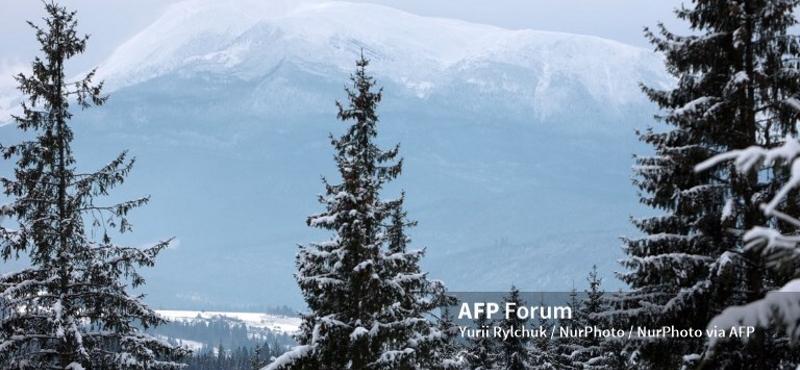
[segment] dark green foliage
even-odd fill
[[[352,79],[353,88],[346,88],[348,102],[344,104],[337,102],[339,119],[348,124],[346,131],[340,138],[331,137],[337,167],[342,180],[341,184],[332,184],[323,178],[327,193],[319,199],[326,209],[323,213],[308,217],[309,226],[331,231],[334,235],[329,241],[302,247],[297,258],[298,271],[296,278],[311,312],[303,317],[300,334],[296,338],[300,346],[274,361],[268,369],[433,369],[449,367],[452,361],[441,357],[441,349],[450,338],[429,320],[431,310],[448,304],[443,283],[430,280],[419,270],[418,263],[424,251],[406,250],[409,240],[404,231],[415,223],[406,219],[402,198],[388,201],[383,200],[380,193],[383,186],[401,173],[402,160],[396,160],[398,147],[385,151],[374,144],[378,119],[375,110],[382,97],[381,91],[374,92],[374,79],[365,73],[368,62],[362,55]]]
[[[0,179],[4,193],[12,202],[0,207],[0,220],[9,219],[0,226],[0,254],[5,261],[26,254],[31,263],[31,268],[0,276],[0,364],[3,368],[102,369],[169,369],[181,367],[174,361],[186,353],[140,331],[140,327],[148,328],[161,324],[162,320],[137,297],[127,294],[126,280],[135,288],[145,282],[135,269],[154,265],[154,257],[170,243],[166,240],[148,248],[134,248],[117,245],[111,241],[111,232],[127,233],[132,228],[126,217],[129,211],[147,203],[148,197],[110,205],[97,205],[95,201],[123,182],[134,164],[124,152],[96,172],[79,172],[71,146],[73,138],[70,104],[75,103],[82,109],[103,104],[102,84],[93,84],[94,71],[76,82],[65,80],[64,67],[67,60],[84,51],[87,38],[77,36],[75,13],[52,3],[46,3],[46,27],[39,27],[31,23],[44,56],[33,61],[31,75],[18,74],[19,91],[25,96],[21,116],[14,117],[17,127],[34,139],[10,146],[0,145],[4,161],[15,161],[13,177]],[[102,236],[94,241],[95,233]]]
[[[677,78],[677,87],[664,90],[646,86],[643,92],[663,110],[658,119],[669,127],[665,132],[650,129],[640,134],[640,139],[654,147],[655,156],[636,156],[634,184],[639,188],[642,203],[665,213],[660,216],[634,220],[634,224],[646,236],[625,241],[628,258],[622,264],[629,270],[619,276],[634,289],[620,312],[630,325],[653,327],[669,326],[704,329],[710,320],[726,307],[758,299],[770,288],[785,281],[788,276],[766,273],[762,259],[756,254],[742,252],[741,232],[755,226],[774,222],[764,218],[757,206],[770,198],[787,174],[769,167],[758,173],[738,173],[732,165],[715,167],[714,171],[695,173],[694,166],[716,154],[757,145],[771,147],[780,144],[786,136],[796,134],[797,112],[784,103],[785,99],[800,94],[800,81],[797,66],[800,49],[796,37],[787,34],[787,29],[796,23],[793,13],[797,0],[695,0],[691,6],[675,11],[678,18],[687,21],[695,32],[690,36],[678,36],[659,26],[659,33],[645,32],[657,49],[665,55],[667,70]],[[677,370],[682,366],[694,367],[706,351],[704,339],[641,341],[627,350],[636,351],[639,367]],[[770,368],[784,351],[766,336],[746,347],[733,343],[703,364],[709,368]],[[790,198],[788,208],[797,209],[796,198]]]
[[[437,327],[438,331],[443,337],[441,342],[435,348],[431,348],[431,353],[425,353],[430,360],[419,368],[453,367],[454,369],[463,364],[459,363],[455,360],[462,352],[463,348],[456,340],[459,332],[459,328],[452,313],[448,307],[441,308],[441,314],[437,322]],[[441,363],[444,361],[452,362],[446,366]]]
[[[526,370],[531,368],[529,349],[530,339],[525,337],[512,336],[500,340],[499,347],[499,364],[498,368],[504,370]],[[506,311],[504,318],[497,324],[504,329],[512,328],[517,329],[524,328],[528,328],[528,318],[519,318],[514,307],[521,307],[527,304],[521,299],[519,290],[513,286],[508,296],[504,298],[502,306],[507,308],[509,303],[515,305]]]
[[[253,350],[253,352],[249,359],[250,361],[250,370],[259,370],[268,363],[264,360],[263,353],[263,348],[257,343]]]
[[[550,337],[545,336],[545,337],[534,338],[529,345],[529,350],[531,361],[531,370],[553,370],[558,368],[558,356],[556,344]],[[537,326],[545,329],[545,332],[550,333],[555,324],[552,320],[539,317]],[[542,299],[539,303],[540,306],[546,306]]]
[[[556,340],[554,351],[557,360],[558,368],[565,369],[578,369],[582,368],[582,360],[584,359],[587,342],[586,338],[581,338],[574,336],[559,336]],[[559,319],[558,324],[559,329],[566,328],[577,330],[585,328],[588,324],[584,304],[574,286],[569,295],[569,300],[564,304],[571,309],[572,317]]]
[[[284,352],[278,352],[266,347],[250,347],[242,346],[230,351],[222,345],[214,350],[205,350],[185,359],[186,366],[184,370],[258,370],[262,368],[264,364],[268,362],[270,358],[281,354]],[[221,355],[219,351],[221,348],[223,351]]]
[[[464,353],[467,369],[472,370],[491,370],[496,368],[497,362],[497,348],[498,344],[495,337],[491,333],[494,323],[486,318],[486,314],[480,314],[473,322],[476,329],[485,329],[489,331],[489,335],[468,338]]]
[[[624,351],[624,345],[627,340],[627,337],[620,338],[612,336],[602,337],[594,335],[576,340],[577,348],[572,357],[575,364],[580,365],[575,368],[590,370],[623,370],[627,368],[628,357]],[[585,296],[580,307],[580,315],[585,327],[597,328],[601,330],[614,329],[629,329],[622,326],[616,325],[608,315],[613,309],[611,304],[615,301],[615,297],[607,298],[601,287],[602,279],[598,277],[597,267],[593,266],[587,279],[589,287],[585,292]]]

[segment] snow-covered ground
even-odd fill
[[[298,331],[301,320],[300,318],[249,312],[228,312],[206,311],[180,310],[155,310],[158,314],[167,320],[174,321],[191,321],[199,319],[206,320],[222,317],[239,320],[245,323],[248,327],[262,329],[268,329],[276,333],[283,333],[292,334]]]

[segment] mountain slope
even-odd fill
[[[221,2],[189,1],[172,6],[162,18],[118,48],[100,68],[100,74],[112,88],[120,88],[167,75],[176,75],[186,78],[199,75],[223,75],[229,79],[256,81],[272,75],[282,76],[284,70],[298,71],[338,85],[352,68],[354,56],[362,49],[373,62],[372,70],[377,75],[403,88],[397,94],[408,94],[421,99],[443,97],[460,102],[476,95],[517,95],[521,110],[539,119],[545,119],[566,111],[576,89],[588,95],[602,113],[606,110],[620,115],[622,106],[643,101],[636,85],[641,81],[664,83],[663,72],[657,56],[649,51],[594,37],[527,30],[514,31],[454,20],[422,17],[382,6],[341,2],[269,2],[265,4],[248,0],[231,0]],[[582,130],[595,125],[581,125]],[[307,102],[315,101],[311,95]]]
[[[387,197],[407,191],[409,215],[421,223],[412,233],[417,246],[428,246],[427,270],[462,290],[503,290],[513,283],[526,290],[566,290],[596,263],[609,279],[620,255],[616,236],[630,231],[628,214],[639,212],[629,179],[630,153],[642,152],[632,128],[648,126],[655,108],[639,93],[638,82],[660,87],[670,84],[659,57],[649,51],[594,37],[524,30],[515,31],[454,20],[422,17],[375,5],[325,1],[277,2],[192,0],[172,6],[163,17],[118,48],[98,71],[113,93],[106,107],[84,111],[76,119],[82,164],[100,165],[123,147],[139,158],[131,180],[118,193],[120,197],[152,193],[152,204],[133,216],[135,235],[124,239],[139,244],[176,234],[181,245],[164,253],[156,268],[148,272],[150,301],[167,306],[192,305],[179,297],[201,297],[201,302],[296,304],[301,300],[292,278],[296,244],[327,239],[328,235],[304,227],[306,216],[321,210],[314,197],[323,191],[320,175],[336,180],[327,133],[340,134],[334,101],[345,97],[342,90],[361,50],[371,61],[370,67],[385,95],[380,107],[380,142],[386,146],[401,142],[405,165],[400,181],[387,189]],[[490,248],[500,237],[510,239],[513,247]]]

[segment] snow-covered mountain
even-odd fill
[[[622,113],[622,107],[643,101],[636,85],[643,81],[663,84],[663,72],[658,56],[650,51],[595,37],[526,30],[514,31],[455,20],[421,17],[383,6],[330,1],[281,1],[229,0],[225,1],[191,0],[173,6],[155,23],[118,48],[100,68],[100,75],[114,89],[139,84],[166,76],[188,79],[200,76],[223,76],[226,82],[256,82],[251,99],[268,111],[282,107],[275,104],[273,94],[280,94],[285,102],[328,108],[331,92],[326,90],[312,91],[300,96],[268,91],[304,82],[285,78],[299,72],[309,78],[341,85],[341,78],[353,70],[353,61],[362,49],[372,62],[372,70],[384,84],[390,82],[399,88],[392,93],[424,100],[448,100],[459,106],[466,99],[476,100],[478,106],[497,105],[493,99],[480,103],[488,97],[514,97],[507,104],[528,121],[531,114],[540,120],[575,110],[576,97],[587,98],[599,113]],[[596,128],[596,124],[575,122],[582,130]]]
[[[459,290],[505,289],[513,283],[525,290],[566,290],[596,263],[609,279],[620,255],[616,236],[630,231],[628,214],[640,212],[628,178],[632,152],[643,152],[632,130],[649,125],[656,108],[641,95],[638,84],[669,86],[660,57],[651,51],[595,37],[526,30],[510,30],[449,19],[422,17],[383,6],[332,1],[189,0],[170,7],[161,18],[119,47],[98,69],[112,94],[107,106],[79,114],[78,151],[85,163],[99,165],[124,147],[138,157],[137,166],[119,196],[152,194],[152,204],[134,215],[136,243],[176,235],[181,246],[165,252],[155,269],[148,272],[151,301],[173,306],[189,295],[194,302],[296,304],[301,300],[292,278],[297,243],[325,240],[329,235],[305,227],[306,216],[321,210],[314,197],[324,191],[318,175],[336,179],[327,133],[341,133],[334,101],[346,98],[343,89],[361,51],[372,61],[369,68],[385,91],[380,108],[380,142],[388,146],[400,141],[405,162],[402,179],[387,190],[392,196],[407,191],[410,216],[421,223],[412,233],[416,245],[429,247],[425,268]]]

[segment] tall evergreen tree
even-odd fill
[[[465,359],[466,365],[469,370],[492,370],[496,368],[497,356],[497,339],[492,333],[493,322],[488,319],[486,314],[480,314],[472,321],[477,330],[487,332],[487,335],[483,335],[467,338],[467,342],[465,352]]]
[[[566,369],[582,369],[582,356],[584,353],[586,342],[586,338],[571,335],[569,336],[558,336],[554,350],[559,368]],[[583,303],[576,288],[573,287],[569,294],[569,300],[564,304],[571,309],[572,314],[570,318],[558,318],[558,324],[559,328],[577,330],[585,328],[587,325]]]
[[[600,343],[598,352],[594,353],[594,356],[586,361],[587,370],[628,370],[636,368],[634,364],[635,357],[628,351],[635,350],[635,346],[628,345],[628,336],[614,337],[603,338]],[[600,314],[596,315],[588,315],[597,317],[597,321],[607,328],[612,328],[616,329],[627,328],[627,320],[623,320],[613,315],[618,312],[624,311],[624,304],[628,303],[625,298],[626,294],[620,290],[608,296],[602,298]]]
[[[709,337],[709,350],[701,361],[701,367],[717,359],[721,342],[729,341],[734,338],[750,343],[763,340],[763,336],[747,334],[742,336],[734,333],[744,327],[758,328],[775,337],[781,345],[785,346],[785,342],[796,343],[800,335],[797,326],[800,321],[800,312],[797,308],[800,283],[800,273],[794,272],[791,280],[782,287],[766,294],[763,298],[746,304],[727,308],[710,322],[708,326],[709,330],[731,333],[726,338],[720,335]],[[786,167],[791,162],[790,178],[772,199],[762,207],[765,216],[774,217],[786,223],[800,226],[800,219],[785,213],[778,209],[789,194],[800,186],[800,143],[795,139],[791,139],[778,148],[767,149],[756,146],[741,150],[736,150],[721,154],[697,166],[698,172],[731,159],[735,159],[734,163],[738,171],[746,173],[765,165],[770,166],[780,163]],[[772,227],[760,226],[748,230],[743,237],[746,252],[757,253],[763,257],[767,267],[779,273],[796,270],[796,266],[800,265],[800,255],[796,252],[800,241],[796,230],[786,233],[776,230],[774,223]],[[788,351],[770,365],[780,368],[794,368],[800,361],[800,354],[795,351]],[[800,105],[798,99],[792,98],[788,101],[800,110]]]
[[[398,349],[415,347],[413,355],[405,359],[399,358],[396,364],[389,364],[390,368],[414,369],[419,368],[426,369],[453,368],[459,365],[455,359],[459,351],[459,347],[455,341],[458,329],[449,307],[455,304],[455,297],[447,296],[444,282],[427,279],[418,265],[426,250],[407,250],[412,240],[406,233],[407,228],[416,226],[418,222],[408,220],[407,213],[404,209],[405,193],[400,198],[389,202],[389,223],[386,228],[387,248],[386,255],[381,261],[381,269],[388,278],[388,284],[395,289],[385,291],[387,302],[392,306],[381,314],[381,321],[395,323],[387,348],[392,349],[389,356],[396,356]],[[440,317],[434,318],[431,314],[437,310],[441,311]]]
[[[153,266],[156,255],[168,245],[168,240],[143,249],[120,246],[112,242],[110,233],[115,229],[121,233],[131,231],[131,226],[126,217],[129,211],[148,202],[148,197],[106,206],[96,204],[95,199],[106,195],[127,176],[133,165],[124,152],[97,172],[78,172],[73,154],[70,103],[76,103],[82,108],[103,104],[107,98],[101,94],[102,84],[92,84],[93,72],[77,82],[67,82],[64,73],[65,61],[85,50],[87,37],[79,37],[76,30],[75,13],[53,3],[46,3],[46,28],[31,23],[44,56],[33,61],[31,75],[18,74],[19,89],[27,99],[22,105],[23,114],[14,118],[19,129],[36,137],[18,144],[0,147],[4,160],[17,159],[13,178],[1,178],[5,195],[13,201],[0,207],[0,221],[6,217],[9,221],[0,225],[0,253],[5,261],[26,254],[30,259],[30,268],[0,276],[0,297],[2,316],[0,320],[0,366],[5,369],[167,369],[181,367],[173,360],[186,352],[142,332],[139,327],[147,328],[162,323],[161,319],[137,297],[128,294],[125,282],[129,280],[134,288],[145,282],[135,269],[142,266]],[[90,236],[99,231],[103,236],[96,241]]]
[[[329,241],[302,247],[297,258],[298,273],[296,277],[311,312],[304,316],[298,340],[299,346],[275,360],[267,369],[436,369],[452,365],[451,359],[439,358],[441,348],[448,339],[427,316],[432,308],[445,300],[443,283],[429,280],[417,265],[423,251],[406,251],[409,240],[403,230],[414,223],[407,220],[402,208],[403,198],[386,201],[379,196],[382,186],[400,175],[402,161],[396,161],[398,147],[385,151],[374,144],[378,119],[375,110],[381,99],[381,91],[374,92],[374,79],[365,73],[368,62],[362,55],[352,79],[353,89],[347,88],[348,104],[337,103],[339,120],[351,123],[342,137],[331,139],[342,184],[332,184],[324,180],[327,195],[319,197],[326,211],[308,218],[310,226],[332,231],[334,235]]]
[[[634,289],[624,314],[631,324],[650,327],[705,328],[711,318],[727,306],[757,299],[770,287],[786,277],[766,274],[763,263],[757,254],[744,252],[741,232],[768,221],[758,209],[758,204],[771,196],[785,179],[785,173],[768,169],[761,173],[740,173],[732,165],[716,167],[713,171],[695,173],[692,167],[718,153],[758,145],[770,147],[780,144],[786,135],[795,133],[798,114],[781,101],[800,92],[797,65],[800,48],[795,37],[787,34],[787,29],[796,23],[793,13],[797,0],[693,0],[693,7],[676,10],[677,17],[688,22],[695,34],[686,37],[673,34],[660,24],[660,33],[645,32],[658,51],[664,53],[668,71],[677,78],[677,86],[667,90],[645,87],[644,91],[665,113],[657,118],[671,127],[663,133],[650,129],[640,135],[641,140],[653,146],[656,155],[636,157],[635,184],[641,192],[641,203],[666,212],[660,216],[634,220],[634,225],[646,235],[641,238],[625,240],[628,259],[622,264],[629,270],[619,276]],[[670,369],[695,366],[706,349],[705,339],[671,339],[639,341],[634,349],[642,367]],[[767,336],[760,332],[761,339],[744,348],[734,347],[719,352],[709,367],[763,369],[775,364],[783,351],[778,345],[766,345]]]
[[[529,346],[529,350],[531,361],[531,370],[553,370],[558,368],[558,358],[555,345],[549,336],[535,338]],[[549,334],[555,325],[555,323],[550,319],[545,318],[540,315],[538,319],[538,326],[545,329],[543,330]],[[539,304],[541,307],[545,307],[544,296],[542,295]]]
[[[622,346],[622,340],[618,338],[608,337],[591,336],[583,339],[581,343],[582,347],[578,354],[578,361],[582,364],[582,368],[588,370],[612,370],[625,363],[625,358],[621,356]],[[586,297],[581,308],[586,326],[604,330],[614,328],[606,315],[611,309],[609,301],[601,287],[603,278],[599,278],[596,264],[589,273],[587,280],[590,287],[585,291]]]
[[[250,369],[253,370],[259,370],[266,364],[262,358],[262,349],[260,345],[256,342],[252,355],[249,359]]]
[[[499,360],[500,365],[498,369],[507,370],[527,370],[531,368],[529,352],[529,346],[530,340],[528,337],[512,335],[504,338],[500,341]],[[520,291],[513,285],[508,296],[504,298],[503,307],[508,307],[503,318],[498,325],[504,329],[518,330],[523,328],[528,329],[528,318],[520,318],[517,314],[517,308],[526,305],[521,297]]]
[[[451,311],[449,306],[441,307],[441,314],[437,321],[437,326],[438,332],[442,334],[442,339],[436,342],[438,346],[429,349],[425,356],[430,359],[418,367],[421,369],[436,369],[441,368],[454,370],[463,368],[466,364],[463,358],[465,353],[465,349],[463,345],[455,340],[459,332],[459,328]]]

